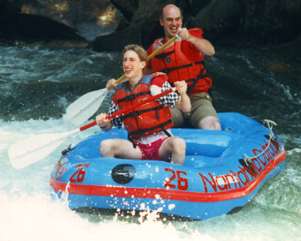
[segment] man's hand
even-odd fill
[[[185,40],[189,41],[190,38],[191,40],[191,36],[187,28],[180,28],[178,32],[178,36],[183,40]]]
[[[188,28],[180,28],[178,32],[178,36],[183,40],[189,41],[192,44],[200,51],[204,54],[208,56],[212,56],[215,54],[215,50],[213,46],[207,39],[195,37],[196,36],[191,35],[187,29]]]

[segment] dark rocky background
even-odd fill
[[[186,27],[195,26],[202,26],[206,31],[208,38],[216,44],[233,46],[242,45],[259,45],[288,43],[296,41],[300,42],[301,20],[301,0],[181,0],[175,1],[153,0],[77,0],[73,1],[63,0],[0,0],[0,40],[7,41],[68,40],[70,45],[70,41],[81,46],[88,44],[98,51],[121,49],[125,44],[133,42],[147,45],[155,38],[161,34],[161,29],[158,23],[158,18],[161,6],[167,3],[174,3],[182,8]]]
[[[163,33],[158,20],[162,4],[174,3],[183,9],[185,27],[204,27],[206,38],[212,42],[216,49],[216,55],[206,61],[208,71],[214,78],[214,87],[212,93],[218,111],[238,111],[261,119],[267,117],[283,122],[279,125],[295,133],[301,117],[301,0],[181,0],[175,1],[151,0],[0,0],[0,89],[4,94],[9,88],[10,94],[0,96],[0,116],[6,119],[12,119],[18,112],[18,118],[45,117],[60,116],[70,102],[87,92],[104,86],[107,80],[120,74],[119,51],[128,43],[137,43],[146,46]],[[45,108],[45,100],[48,103],[51,98],[53,108]],[[28,88],[35,93],[27,96]],[[42,93],[47,93],[47,97]]]

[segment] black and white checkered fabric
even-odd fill
[[[179,99],[180,98],[178,94],[174,92],[171,92],[170,94],[160,97],[158,101],[159,101],[161,105],[167,106],[172,108],[175,107],[176,103]],[[108,113],[110,115],[119,110],[118,105],[116,105],[112,100]],[[123,127],[122,126],[122,122],[121,118],[116,117],[118,118],[113,119],[112,124],[113,122],[113,125],[119,128]],[[171,88],[171,86],[166,80],[163,85],[161,89],[162,93],[163,92]]]

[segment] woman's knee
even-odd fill
[[[177,137],[172,137],[171,144],[171,149],[177,151],[182,152],[183,150],[184,152],[186,148],[186,144],[184,140],[184,139]]]
[[[103,140],[100,145],[100,151],[103,156],[113,156],[115,151],[116,147],[114,140]]]

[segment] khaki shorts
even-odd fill
[[[172,108],[171,110],[172,114],[172,119],[174,123],[174,127],[180,127],[184,125],[184,122],[188,122],[191,126],[196,127],[198,127],[198,123],[204,118],[208,116],[217,116],[217,114],[215,108],[213,107],[212,100],[208,93],[200,93],[192,95],[191,95],[190,99],[191,99],[192,108],[191,113],[184,113],[180,111],[180,110],[176,108]]]

